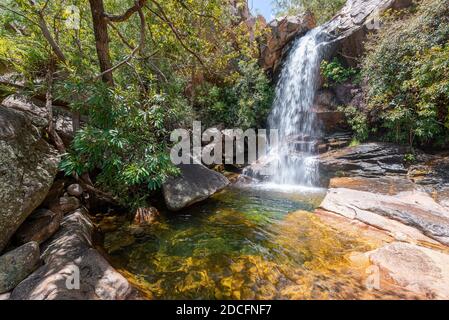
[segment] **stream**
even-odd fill
[[[363,252],[373,249],[369,244],[349,234],[343,233],[322,222],[311,211],[317,207],[324,196],[326,190],[310,188],[296,188],[272,189],[268,186],[249,185],[245,186],[233,186],[202,203],[177,214],[162,214],[158,222],[146,227],[136,226],[129,222],[119,222],[120,228],[105,234],[104,246],[114,266],[150,299],[338,299],[369,298],[370,294],[363,281],[363,272],[351,266],[350,254],[354,252]]]

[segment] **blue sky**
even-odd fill
[[[273,16],[272,11],[272,0],[248,0],[249,6],[253,13],[257,12],[263,15],[267,20],[268,21],[272,20]]]

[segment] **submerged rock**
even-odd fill
[[[93,248],[92,235],[94,228],[93,224],[82,210],[78,210],[64,218],[60,229],[49,243],[45,245],[42,256],[44,264],[16,287],[12,293],[10,299],[25,300],[119,300],[126,299],[132,292],[132,288],[126,279],[110,266],[108,262]]]
[[[221,174],[209,169],[201,164],[196,163],[192,164],[184,164],[178,165],[181,171],[181,175],[177,177],[170,177],[163,185],[163,193],[166,204],[169,210],[173,211],[177,211],[204,200],[208,198],[217,192],[220,191],[229,185],[229,180]]]
[[[39,245],[35,242],[30,242],[22,246],[1,256],[0,257],[0,294],[5,293],[11,290],[15,287],[38,267],[40,256]]]
[[[423,294],[429,299],[449,299],[449,255],[419,246],[400,242],[394,242],[368,254],[371,262],[379,267],[381,272],[381,280],[388,282],[392,280],[395,284],[407,289],[418,294]]]
[[[56,150],[44,140],[41,132],[20,112],[0,106],[0,252],[2,251],[13,234],[23,222],[44,200],[52,184],[57,171],[59,157]]]
[[[157,219],[159,215],[159,211],[155,208],[153,207],[149,207],[151,208],[139,208],[136,212],[134,219],[134,224],[139,225],[146,224],[150,224],[154,223]]]

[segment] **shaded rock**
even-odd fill
[[[39,245],[35,242],[30,242],[9,252],[0,257],[0,293],[4,293],[10,291],[15,287],[38,267],[38,265],[40,258]]]
[[[430,185],[441,188],[445,188],[449,187],[449,156],[438,156],[429,161],[416,165],[410,166],[408,174],[409,178],[413,180],[415,183],[426,186]]]
[[[405,165],[405,155],[410,151],[408,147],[385,143],[368,143],[329,152],[321,155],[319,159],[321,174],[327,176],[348,176],[377,177],[390,174],[397,175],[406,175],[408,171]]]
[[[341,189],[330,189],[328,193],[320,206],[322,209],[339,214],[351,219],[355,219],[365,223],[393,233],[400,233],[405,235],[412,241],[424,241],[429,242],[429,238],[446,245],[449,245],[449,210],[439,204],[426,193],[416,191],[401,193],[395,196],[391,196],[340,188]]]
[[[62,213],[56,213],[46,209],[39,209],[31,214],[19,228],[16,233],[14,237],[21,243],[26,243],[32,241],[34,241],[40,244],[50,238],[59,228],[62,221],[63,215]]]
[[[195,163],[193,164],[182,164],[178,166],[180,168],[181,172],[180,176],[169,178],[163,185],[163,193],[166,204],[169,210],[174,211],[178,211],[195,203],[205,200],[217,192],[229,185],[228,179],[219,173],[209,169],[201,164]]]
[[[159,212],[156,208],[152,207],[148,208],[141,208],[137,209],[133,222],[138,225],[145,224],[151,224],[155,222],[159,216]]]
[[[316,22],[313,16],[310,11],[298,16],[289,16],[276,19],[268,24],[271,32],[263,42],[262,40],[261,47],[260,64],[264,69],[272,74],[276,73],[280,67],[282,58],[288,50],[288,45],[297,37],[303,35],[308,31],[314,28],[316,24]]]
[[[53,183],[50,189],[47,194],[47,195],[44,201],[42,202],[42,206],[46,208],[49,208],[59,203],[59,198],[64,194],[65,180],[61,179],[56,179]]]
[[[80,197],[83,193],[83,188],[78,184],[72,184],[68,186],[67,189],[68,194],[75,197]]]
[[[371,262],[380,268],[382,280],[387,282],[392,280],[398,285],[418,294],[423,294],[429,299],[449,299],[449,255],[419,246],[405,243],[395,242],[374,251],[369,254]]]
[[[8,97],[2,102],[2,106],[19,111],[25,115],[31,121],[34,126],[41,129],[48,126],[48,112],[44,103],[36,99],[31,99],[21,95],[16,94]],[[54,106],[53,109],[53,119],[56,132],[59,134],[63,141],[65,146],[68,147],[73,139],[73,134],[72,117],[70,112]]]
[[[10,299],[16,300],[117,300],[126,299],[133,290],[127,280],[110,266],[108,262],[92,247],[92,234],[95,227],[87,216],[82,210],[78,210],[64,218],[60,229],[50,242],[45,243],[42,256],[44,265],[38,269],[22,282],[13,290]],[[79,271],[79,290],[70,286],[77,283],[70,282]]]
[[[317,121],[324,133],[332,133],[338,131],[343,131],[349,129],[347,122],[345,114],[343,112],[334,110],[324,107],[318,107],[320,108],[315,108],[314,113],[315,111]]]
[[[59,158],[57,151],[44,140],[39,130],[20,112],[0,106],[0,253],[12,235],[23,222],[44,200],[52,184],[58,168]]]
[[[58,207],[60,212],[64,214],[66,214],[74,211],[81,207],[81,203],[79,199],[75,197],[71,196],[65,196],[60,198]]]

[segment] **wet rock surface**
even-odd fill
[[[323,154],[319,158],[319,164],[321,173],[326,176],[346,176],[377,177],[387,175],[406,175],[408,171],[405,161],[406,154],[410,152],[409,147],[386,143],[367,143],[356,146],[333,151]]]

